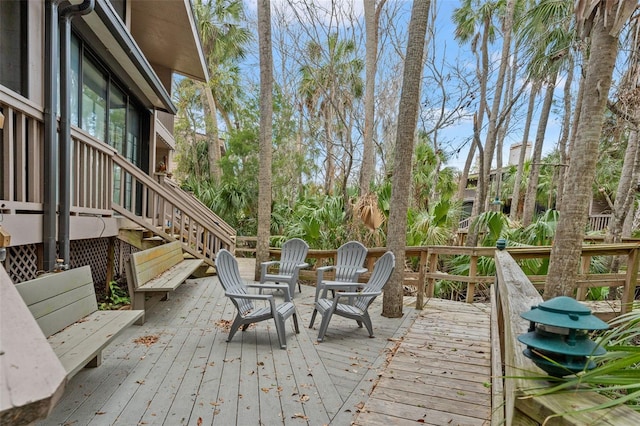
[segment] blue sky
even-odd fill
[[[462,68],[466,68],[470,71],[475,69],[475,61],[471,54],[469,46],[461,46],[453,38],[455,27],[452,22],[451,17],[454,10],[460,3],[456,0],[439,0],[437,4],[435,19],[435,51],[436,61],[444,60],[450,64],[457,64]],[[448,165],[462,170],[467,157],[469,144],[472,133],[472,122],[470,116],[443,130],[440,134],[441,147],[447,153],[451,155]],[[509,150],[512,144],[518,144],[522,142],[522,137],[525,111],[528,93],[524,93],[521,98],[525,105],[521,109],[516,111],[508,132],[505,138],[503,153],[503,164],[507,163],[509,156]],[[347,8],[352,15],[358,19],[362,20],[362,0],[314,0],[314,4],[321,7],[329,8],[333,5],[337,7]],[[561,129],[559,118],[554,114],[549,121],[545,137],[544,153],[550,152],[556,146]],[[411,2],[400,0],[387,0],[386,8],[392,4],[399,5],[402,10],[397,16],[398,21],[396,25],[401,31],[406,30],[410,16]],[[302,4],[302,0],[272,0],[272,6],[277,5]],[[245,0],[250,17],[255,15],[256,2],[252,0]],[[538,123],[536,114],[530,130],[529,140],[533,143]],[[497,58],[500,54],[501,42],[490,47],[492,56]],[[423,90],[423,99],[427,99],[429,95],[429,87],[425,86]],[[560,85],[556,90],[556,97],[562,93]],[[385,70],[379,70],[378,80],[384,74]],[[304,19],[304,10],[297,15]],[[404,50],[404,46],[398,46],[399,50]],[[456,91],[452,87],[451,94]],[[493,91],[490,84],[489,92]],[[470,106],[473,111],[475,106]],[[537,102],[541,105],[541,99]]]

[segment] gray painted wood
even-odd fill
[[[169,292],[173,292],[203,264],[203,259],[184,259],[182,246],[180,242],[176,241],[131,254],[126,266],[127,280],[133,308],[146,310],[146,293],[164,293],[164,299],[168,297]],[[146,314],[136,324],[143,325],[146,320]]]
[[[318,332],[301,326],[299,335],[294,334],[291,321],[287,321],[287,350],[280,350],[273,321],[266,321],[253,325],[245,332],[239,331],[231,343],[225,342],[228,331],[215,324],[222,320],[232,320],[235,313],[234,305],[226,298],[216,277],[188,280],[176,290],[170,300],[158,303],[150,308],[147,322],[143,326],[127,328],[103,353],[103,365],[98,369],[86,369],[79,372],[68,385],[68,391],[45,424],[131,425],[140,423],[174,425],[197,425],[200,418],[203,425],[261,424],[270,425],[280,424],[295,425],[348,424],[356,415],[356,404],[365,400],[374,385],[378,367],[383,365],[397,329],[408,322],[413,309],[408,308],[406,318],[390,319],[379,317],[380,308],[375,304],[370,307],[376,338],[372,339],[352,321],[338,317],[331,321],[345,334],[339,339],[335,336],[321,344],[314,344]],[[312,312],[315,288],[303,285],[302,292],[295,300],[301,324],[308,324]],[[254,268],[252,260],[239,259],[242,277],[252,282]],[[133,342],[146,335],[156,335],[160,340],[148,347]],[[360,364],[357,373],[341,374],[354,359]],[[348,377],[336,387],[337,378]],[[322,350],[331,354],[325,360]],[[275,296],[280,302],[283,297],[276,292]]]
[[[26,424],[45,417],[63,394],[66,380],[66,372],[48,343],[46,338],[4,269],[0,265],[0,424]]]
[[[86,365],[98,366],[101,362],[101,351],[126,328],[142,317],[143,311],[97,311],[97,302],[90,267],[86,266],[57,273],[43,275],[35,279],[21,283],[15,286],[32,313],[54,352],[70,378]]]

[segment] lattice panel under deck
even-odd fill
[[[33,244],[28,245],[7,247],[7,256],[4,263],[4,267],[14,283],[19,283],[36,278],[38,270],[38,254],[37,245]]]
[[[70,246],[70,267],[75,268],[90,264],[91,267],[94,284],[101,285],[105,284],[108,253],[109,238],[102,238],[100,239],[72,240]]]

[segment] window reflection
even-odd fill
[[[83,59],[83,76],[82,99],[82,128],[91,135],[102,141],[106,141],[106,109],[107,81],[105,75],[85,56]]]

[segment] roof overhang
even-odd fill
[[[208,76],[206,63],[191,5],[189,0],[166,0],[162,1],[156,1],[151,5],[145,1],[131,1],[131,10],[132,34],[149,61],[153,64],[158,65],[199,81],[208,81]]]
[[[118,76],[127,87],[147,108],[163,110],[175,114],[177,111],[171,100],[170,96],[140,48],[107,0],[96,0],[94,12],[73,20],[74,27],[104,61],[108,63],[110,67]],[[148,9],[153,9],[156,4],[165,2],[159,1],[150,6],[148,2],[132,2],[146,4]]]

